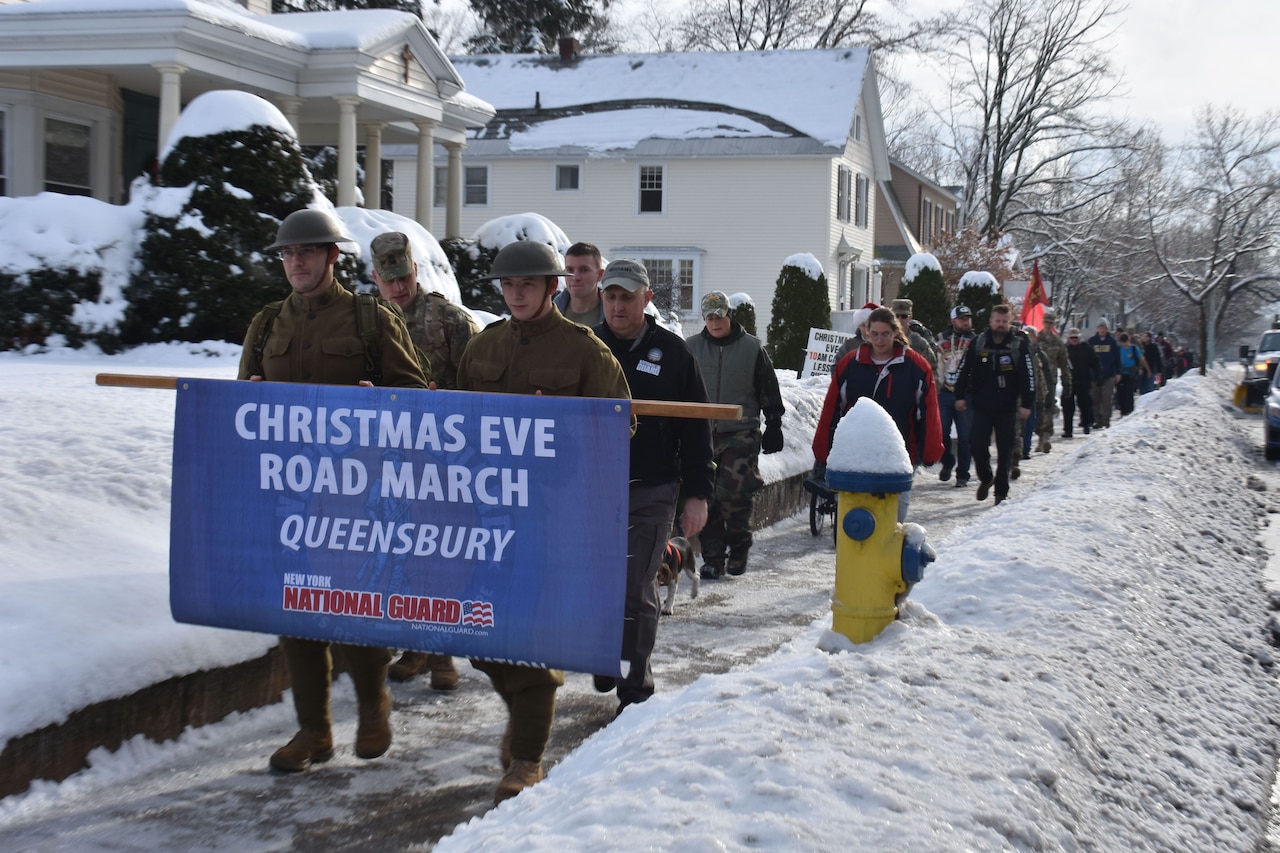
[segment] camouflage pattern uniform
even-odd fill
[[[903,329],[907,335],[909,346],[912,350],[924,357],[931,367],[936,375],[938,370],[939,362],[939,352],[935,341],[930,331],[917,321],[912,318],[907,329]]]
[[[591,330],[568,321],[553,305],[548,313],[532,321],[509,319],[496,321],[474,336],[457,366],[458,390],[497,393],[631,399],[630,391],[621,367],[608,348]],[[509,709],[510,758],[540,763],[550,734],[554,716],[556,689],[564,684],[564,672],[559,670],[472,659],[472,666],[486,673]]]
[[[451,302],[440,292],[420,292],[406,313],[406,323],[414,342],[430,359],[432,378],[440,389],[452,390],[457,387],[457,366],[468,343],[480,329],[479,325],[467,311]]]
[[[1064,397],[1072,394],[1072,375],[1066,344],[1047,322],[1039,337],[1039,348],[1047,360],[1049,368],[1046,378],[1046,396],[1039,413],[1035,432],[1039,438],[1039,450],[1046,453],[1050,452],[1054,428],[1054,416],[1059,412],[1056,396],[1057,383],[1061,376]]]
[[[1035,392],[1035,412],[1041,412],[1050,393],[1046,389],[1046,375],[1048,363],[1037,344],[1033,344],[1022,331],[1013,333],[1020,336],[1028,350],[1034,374]],[[1010,471],[1010,479],[1020,478],[1020,461],[1022,457],[1027,419],[1015,418],[1015,435],[1013,459]]]
[[[751,523],[755,494],[765,485],[757,463],[762,447],[761,418],[779,424],[785,408],[773,366],[759,340],[745,331],[737,321],[732,321],[730,333],[723,339],[715,339],[705,330],[685,339],[699,363],[711,402],[742,405],[741,419],[717,419],[712,422],[713,455],[716,468],[715,492],[708,508],[708,520],[698,538],[704,562],[702,577],[721,578],[724,573],[741,574],[745,569],[753,538]]]

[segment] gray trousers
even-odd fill
[[[659,601],[657,574],[673,524],[679,488],[676,482],[654,485],[633,484],[629,489],[628,540],[627,574],[621,659],[630,662],[629,671],[618,681],[617,694],[620,701],[626,704],[645,701],[655,691],[650,659],[655,645],[659,616]]]

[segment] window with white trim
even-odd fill
[[[85,123],[47,117],[45,121],[45,165],[44,190],[70,195],[92,196],[92,126]]]
[[[579,164],[555,164],[554,190],[558,192],[577,192],[581,190],[581,168]]]
[[[922,242],[926,244],[932,244],[933,232],[933,203],[926,199],[923,205],[923,219],[920,237]]]
[[[447,206],[448,166],[434,166],[433,193],[433,207],[443,207]]]
[[[489,170],[487,166],[467,166],[463,169],[464,175],[463,200],[464,206],[487,206],[489,202]]]
[[[691,314],[695,312],[695,299],[697,266],[696,258],[677,255],[664,255],[644,256],[640,258],[646,269],[655,298],[659,303],[658,307],[663,310],[675,310],[683,314]]]
[[[842,164],[837,171],[837,220],[848,223],[851,219],[851,201],[852,189],[851,184],[852,170]]]
[[[664,197],[665,190],[664,177],[664,167],[660,165],[640,165],[638,171],[638,212],[642,214],[649,213],[661,214],[665,212]]]
[[[462,195],[463,205],[469,207],[484,207],[489,205],[489,170],[487,166],[464,166]],[[438,165],[434,167],[433,207],[447,207],[449,167]]]

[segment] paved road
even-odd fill
[[[462,683],[456,693],[434,693],[423,680],[393,686],[395,742],[386,757],[368,763],[355,758],[349,745],[354,737],[355,703],[346,680],[335,686],[334,714],[338,756],[322,768],[292,776],[273,775],[266,769],[266,757],[293,734],[292,709],[286,702],[188,733],[178,743],[159,746],[134,740],[113,756],[95,755],[93,768],[58,786],[39,787],[34,795],[0,803],[0,849],[28,851],[108,850],[120,853],[161,850],[312,851],[425,850],[460,823],[487,812],[499,774],[498,746],[506,714],[484,677],[461,661]],[[829,526],[818,538],[810,535],[807,510],[758,534],[746,576],[703,584],[701,597],[692,602],[682,588],[674,617],[663,617],[655,666],[660,691],[674,690],[696,679],[765,657],[813,621],[828,615],[835,552]],[[557,718],[547,758],[551,766],[605,725],[626,725],[626,713],[614,722],[616,699],[593,692],[589,675],[571,674],[559,695]],[[913,492],[912,520],[924,524],[943,561],[947,534],[985,512],[1000,511],[924,471]],[[1075,440],[1023,463],[1023,478],[1014,484],[1011,502],[1056,468]]]

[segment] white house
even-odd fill
[[[855,307],[881,296],[874,258],[874,183],[890,179],[874,66],[868,49],[601,55],[481,55],[452,58],[469,91],[497,108],[495,119],[469,137],[462,155],[462,233],[467,234],[496,216],[533,211],[552,219],[573,239],[595,243],[608,258],[629,257],[643,260],[652,276],[678,282],[681,308],[695,321],[701,295],[712,290],[748,293],[756,303],[760,334],[767,328],[776,278],[786,257],[806,251],[823,261],[833,309]],[[405,214],[417,206],[412,164],[416,151],[388,145],[383,154],[395,163],[394,210]],[[446,175],[448,165],[438,160],[437,174]]]
[[[487,124],[493,108],[465,91],[463,80],[418,18],[408,13],[380,10],[271,15],[269,0],[0,0],[0,195],[25,196],[47,191],[86,195],[110,202],[121,202],[133,178],[151,167],[185,103],[208,90],[231,89],[253,93],[275,103],[294,126],[302,143],[335,145],[338,150],[338,205],[353,205],[357,197],[357,146],[364,145],[367,155],[366,185],[379,187],[382,142],[433,153],[438,144],[447,156],[459,157],[468,131]],[[433,168],[401,175],[423,189],[423,198],[435,195]],[[455,228],[461,209],[462,187],[440,187]],[[408,211],[431,231],[432,207]],[[376,207],[379,193],[366,193]]]

